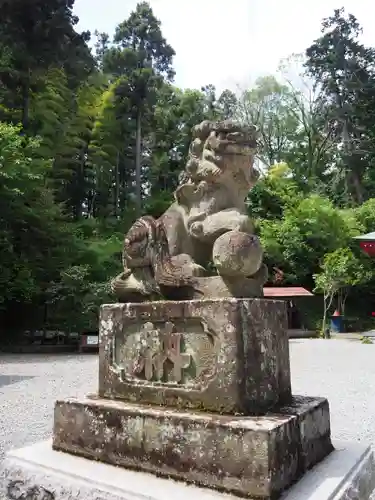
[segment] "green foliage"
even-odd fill
[[[0,236],[1,240],[0,249],[1,274],[0,283],[0,302],[4,305],[11,300],[30,301],[42,294],[49,281],[55,277],[66,262],[70,260],[74,251],[74,243],[66,226],[61,219],[60,209],[54,202],[51,191],[46,187],[45,182],[50,165],[49,161],[41,160],[37,152],[39,145],[36,140],[24,138],[20,134],[20,127],[15,127],[0,123]]]
[[[280,220],[262,220],[261,225],[261,240],[271,261],[278,267],[282,268],[286,274],[287,283],[301,283],[310,284],[311,277],[318,271],[320,263],[325,254],[350,244],[353,235],[351,226],[341,213],[329,200],[316,195],[311,195],[295,205],[284,210],[284,217]]]
[[[322,272],[314,276],[317,291],[335,295],[341,289],[350,286],[356,286],[365,282],[372,277],[365,265],[354,254],[349,248],[340,248],[325,255],[322,267]]]
[[[375,118],[375,49],[366,47],[358,41],[362,31],[356,18],[352,15],[345,15],[344,9],[337,9],[332,16],[324,20],[322,24],[322,36],[313,43],[306,51],[306,67],[309,73],[321,88],[329,114],[327,118],[333,131],[333,136],[338,146],[336,161],[334,167],[336,174],[336,191],[341,190],[346,203],[362,203],[367,197],[367,181],[371,183],[374,160],[374,141],[373,126]]]
[[[368,337],[364,336],[362,337],[361,338],[361,343],[364,344],[371,344],[369,345],[373,344],[373,341]]]
[[[371,198],[358,207],[353,211],[355,219],[360,226],[360,230],[364,233],[373,232],[375,228],[375,198]]]
[[[366,265],[365,260],[357,258],[351,250],[347,248],[340,248],[325,255],[322,265],[322,271],[314,276],[316,286],[315,290],[322,293],[324,298],[324,309],[322,325],[322,331],[325,332],[326,328],[326,320],[327,314],[333,302],[334,297],[339,295],[341,300],[339,307],[342,313],[346,301],[342,297],[343,293],[346,289],[346,296],[348,287],[354,287],[366,283],[372,278],[373,274]]]
[[[135,130],[133,146],[135,150],[135,199],[137,215],[141,215],[143,194],[142,185],[142,160],[145,155],[144,136],[148,129],[144,124],[152,113],[152,107],[156,104],[157,94],[165,79],[169,81],[173,79],[174,73],[172,66],[172,59],[175,53],[173,49],[166,41],[162,34],[160,21],[156,19],[150,6],[146,1],[137,4],[135,11],[130,14],[129,18],[118,25],[113,41],[114,45],[105,51],[103,59],[103,69],[118,79],[114,92],[119,115],[123,115],[125,119],[123,124],[129,131],[129,124]],[[133,123],[129,122],[129,118]]]
[[[221,94],[217,100],[216,106],[219,114],[224,119],[235,119],[236,117],[237,111],[239,104],[237,97],[231,90],[225,89]]]
[[[72,11],[74,0],[50,0],[47,5],[43,0],[35,0],[31,3],[27,0],[13,0],[2,3],[1,12],[0,41],[0,80],[6,91],[4,95],[8,106],[20,112],[18,115],[25,131],[29,126],[29,113],[30,95],[42,85],[42,74],[52,65],[63,67],[73,87],[93,69],[93,60],[86,43],[89,39],[89,33],[78,34],[73,28],[79,20],[73,16]]]
[[[241,97],[238,107],[238,114],[241,120],[249,124],[253,124],[257,126],[260,135],[261,151],[260,157],[263,163],[268,166],[272,166],[276,162],[285,161],[287,154],[294,144],[295,136],[297,131],[298,123],[293,105],[291,92],[288,86],[280,84],[274,76],[267,76],[258,79],[254,88],[244,92]]]
[[[212,111],[210,99],[205,92],[194,90],[187,90],[183,91],[169,84],[165,83],[159,90],[152,123],[152,130],[150,134],[150,143],[151,155],[147,174],[147,179],[149,183],[151,197],[171,202],[171,194],[178,184],[178,175],[184,167],[191,138],[191,131],[194,125],[206,119],[212,118]],[[150,201],[146,206],[150,207]]]
[[[249,194],[248,199],[249,212],[252,217],[265,220],[282,219],[285,209],[295,206],[303,199],[303,193],[293,178],[289,174],[290,170],[287,164],[277,164],[268,170],[267,175],[262,178],[254,187]]]

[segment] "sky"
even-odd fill
[[[198,88],[213,83],[219,91],[228,88],[234,90],[249,87],[257,77],[268,74],[275,74],[280,61],[293,53],[302,53],[320,34],[320,26],[322,18],[330,16],[336,8],[345,7],[346,11],[355,15],[362,26],[364,31],[362,41],[367,45],[375,46],[375,31],[373,26],[375,17],[375,2],[370,0],[276,0],[150,0],[150,5],[162,24],[163,35],[176,51],[174,62],[176,73],[175,84],[185,88]],[[106,32],[112,35],[117,24],[124,20],[136,6],[138,0],[75,0],[75,13],[80,19],[77,29]]]

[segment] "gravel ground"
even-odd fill
[[[0,355],[0,458],[6,450],[23,446],[49,437],[51,433],[54,400],[58,398],[83,395],[96,390],[98,356],[88,355]],[[364,345],[358,342],[339,340],[309,340],[292,340],[290,344],[293,394],[314,396],[326,396],[330,401],[333,437],[337,439],[359,440],[375,443],[375,345]]]
[[[54,402],[57,398],[80,396],[97,390],[97,378],[98,356],[90,354],[80,355],[0,355],[0,460],[7,449],[18,448],[50,437],[51,433]]]
[[[302,340],[290,340],[290,345],[292,380],[292,389],[294,394],[328,397],[330,406],[332,435],[333,439],[360,441],[375,445],[375,344],[363,344],[357,341],[308,339]]]

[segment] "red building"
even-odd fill
[[[354,239],[358,240],[361,248],[366,253],[371,257],[375,257],[375,232],[371,232],[366,234],[355,237]]]

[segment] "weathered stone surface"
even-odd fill
[[[208,410],[229,413],[257,414],[266,411],[279,403],[287,403],[291,397],[289,356],[285,304],[281,301],[258,299],[217,299],[219,300],[163,301],[134,304],[119,304],[105,305],[101,307],[100,336],[99,394],[103,397],[123,399],[128,401]]]
[[[316,405],[316,398],[296,396],[293,396],[292,402],[280,408],[278,411],[281,415],[295,415],[299,422],[300,434],[301,458],[303,462],[303,469],[307,470],[326,455],[326,450],[325,443],[321,441],[320,436],[325,435],[329,435],[330,431],[330,419],[328,402],[325,399],[326,404]]]
[[[217,272],[232,276],[246,277],[251,276],[259,270],[262,256],[261,247],[245,237],[254,234],[254,226],[247,212],[245,200],[249,191],[260,175],[254,167],[258,133],[255,127],[244,127],[229,120],[219,122],[205,121],[194,127],[188,162],[179,179],[179,184],[174,194],[175,201],[157,221],[149,216],[140,217],[125,235],[123,250],[123,272],[112,281],[112,291],[120,302],[141,302],[163,296],[165,286],[178,291],[180,296],[200,280],[196,277],[205,275],[208,265],[213,259],[213,246],[216,240],[231,231],[231,242],[226,237],[216,246],[214,259],[217,263]],[[190,298],[187,292],[183,300]],[[210,298],[216,297],[215,292]]]
[[[213,262],[219,274],[223,276],[242,277],[252,276],[258,272],[262,265],[263,259],[263,250],[258,237],[254,235],[238,231],[228,231],[215,240],[212,253],[213,258]]]
[[[262,265],[258,272],[250,278],[246,277],[232,276],[213,276],[197,277],[192,285],[188,287],[173,288],[167,287],[163,287],[163,294],[165,298],[172,300],[189,300],[200,299],[198,300],[217,298],[258,298],[263,297],[263,287],[264,283],[267,279],[268,273],[267,265]]]
[[[227,416],[217,414],[185,412],[162,408],[96,399],[58,401],[55,406],[53,448],[119,466],[136,469],[254,498],[269,499],[274,498],[303,474],[306,470],[332,451],[330,436],[329,411],[328,403],[325,399],[300,398],[287,408],[280,408],[278,412],[259,417]],[[311,419],[319,413],[319,426],[311,426]]]

